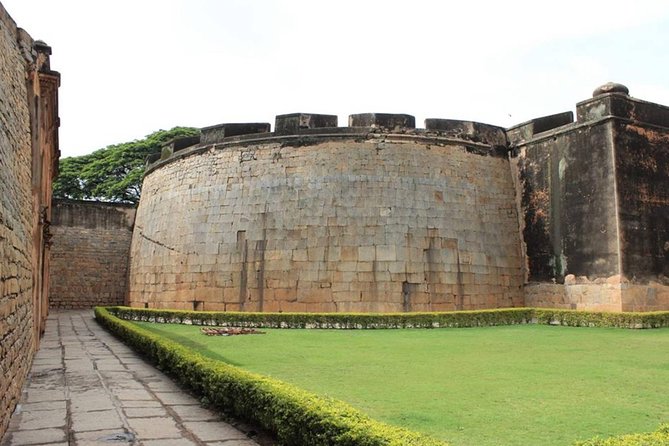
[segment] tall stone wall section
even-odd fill
[[[2,164],[0,171],[0,263],[0,339],[2,343],[2,352],[0,356],[0,366],[3,371],[3,377],[0,381],[0,434],[4,431],[30,366],[35,343],[33,331],[32,286],[33,275],[32,262],[32,241],[33,223],[32,219],[31,168],[32,158],[30,132],[30,118],[27,104],[26,73],[26,62],[18,45],[16,26],[0,5],[0,93],[1,97],[0,124],[4,131],[0,132],[0,157]]]
[[[513,158],[520,184],[519,192],[529,284],[525,285],[526,305],[604,311],[644,311],[669,310],[669,108],[630,97],[626,87],[619,84],[608,84],[595,91],[593,98],[577,104],[577,118],[574,123],[571,112],[534,120],[507,131],[517,156]]]
[[[482,133],[472,132],[473,123],[436,122],[447,131],[379,128],[372,122],[363,127],[296,130],[310,125],[314,116],[302,115],[299,127],[277,122],[278,133],[225,137],[219,143],[203,144],[174,154],[152,167],[145,177],[132,243],[129,293],[130,305],[211,310],[382,312],[454,310],[521,306],[523,278],[514,191],[502,131],[492,128],[494,142],[482,141]]]
[[[50,304],[52,308],[70,309],[75,308],[89,308],[100,305],[125,305],[127,289],[129,254],[135,211],[134,205],[66,200],[54,200],[51,233],[52,231]]]
[[[47,251],[49,209],[44,200],[51,194],[50,184],[57,165],[57,101],[56,94],[58,74],[50,71],[48,65],[49,48],[41,42],[34,42],[26,32],[19,29],[0,3],[0,129],[0,237],[0,369],[2,373],[0,380],[0,438],[6,429],[11,414],[17,402],[35,350],[46,314],[44,310],[48,288],[48,280],[42,255]]]

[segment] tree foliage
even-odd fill
[[[59,174],[54,183],[54,197],[61,198],[135,203],[139,201],[146,157],[152,154],[159,153],[163,144],[176,137],[194,136],[199,134],[199,129],[188,127],[176,127],[170,130],[159,130],[140,140],[111,145],[86,155],[61,159],[59,165]]]

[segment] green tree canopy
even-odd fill
[[[140,140],[111,145],[86,155],[61,159],[59,165],[59,174],[54,183],[54,197],[58,198],[81,199],[92,199],[104,201],[135,203],[139,201],[146,157],[152,154],[160,153],[162,145],[174,138],[199,135],[199,129],[188,127],[176,127],[170,130],[159,130]]]

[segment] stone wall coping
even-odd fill
[[[220,142],[209,144],[202,144],[176,152],[168,158],[158,160],[148,165],[145,172],[145,176],[158,169],[176,160],[205,152],[211,150],[220,150],[245,145],[270,144],[274,143],[278,144],[299,146],[306,145],[313,145],[323,142],[334,140],[353,140],[359,142],[363,139],[369,142],[405,142],[414,141],[422,144],[449,145],[463,146],[471,152],[480,155],[500,156],[507,157],[507,146],[494,146],[469,139],[470,135],[463,134],[460,138],[448,132],[437,130],[415,129],[407,129],[402,133],[389,133],[384,129],[368,127],[332,127],[330,128],[307,128],[295,130],[295,134],[287,135],[278,135],[274,133],[259,133],[229,137]]]
[[[568,133],[579,130],[584,128],[588,128],[603,124],[609,121],[617,121],[621,122],[641,124],[645,127],[651,128],[666,129],[666,127],[656,125],[643,122],[641,123],[632,119],[612,115],[608,115],[598,119],[589,121],[577,122],[559,127],[545,132],[539,133],[527,139],[509,140],[511,149],[531,143],[538,143],[548,139],[551,139],[564,133]]]
[[[603,115],[626,119],[632,122],[650,125],[665,129],[669,128],[669,106],[659,104],[635,98],[619,92],[611,92],[602,94],[577,103],[576,105],[577,115],[577,121],[584,122],[593,118],[597,118]]]
[[[101,207],[109,207],[132,208],[136,208],[137,204],[132,203],[114,202],[110,202],[94,200],[79,200],[73,199],[53,198],[52,203],[53,207],[61,205],[70,206],[78,206]]]

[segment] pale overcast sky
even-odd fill
[[[60,109],[61,123],[60,142],[63,156],[81,155],[113,143],[141,138],[155,130],[181,125],[201,127],[226,122],[273,122],[276,114],[299,112],[338,114],[340,126],[347,124],[348,114],[367,112],[405,113],[415,115],[420,128],[425,118],[447,118],[473,120],[507,127],[535,117],[574,109],[575,103],[590,97],[593,89],[609,80],[626,84],[634,97],[669,105],[669,1],[644,1],[469,1],[261,0],[114,0],[0,0],[20,27],[53,47],[52,68],[61,72]]]

